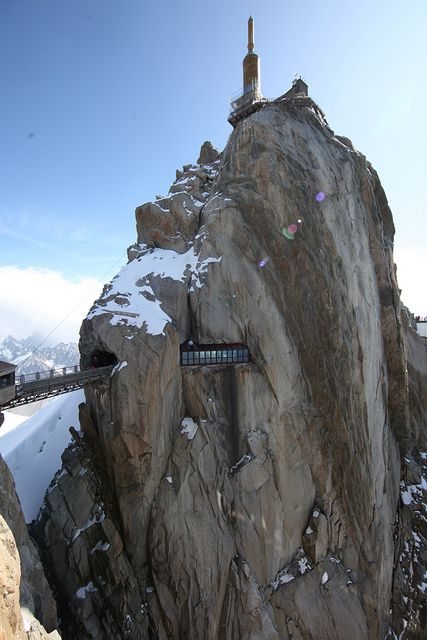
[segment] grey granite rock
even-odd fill
[[[28,533],[20,503],[16,492],[13,478],[3,458],[0,455],[0,512],[12,531],[17,547],[20,559],[21,572],[20,591],[20,600],[21,606],[29,611],[45,628],[49,632],[53,631],[58,628],[56,604],[47,581],[38,551]]]
[[[107,634],[100,610],[112,611],[110,619],[117,620],[117,601],[128,611],[134,590],[142,600],[145,617],[138,631],[162,638],[382,640],[389,631],[401,456],[425,441],[425,352],[420,354],[401,309],[392,252],[393,220],[377,174],[346,138],[336,138],[317,111],[304,106],[271,103],[236,126],[221,157],[199,157],[202,166],[184,165],[167,197],[137,208],[138,242],[128,250],[131,263],[108,285],[82,324],[80,346],[83,365],[90,365],[94,353],[108,354],[118,363],[109,381],[86,388],[85,438],[97,452],[97,491],[73,472],[59,478],[48,496],[43,545],[50,545],[58,581],[67,583],[67,598],[74,589],[86,588],[84,602],[72,609],[80,629],[97,637],[115,637]],[[125,557],[127,568],[104,571],[105,588],[96,579],[90,550],[95,541],[86,533],[73,543],[81,519],[95,517],[96,497],[114,534],[107,533],[104,522],[93,529],[111,544],[113,538]],[[180,347],[187,339],[203,344],[244,343],[250,349],[251,362],[237,365],[180,367]],[[196,425],[191,437],[180,427],[184,416]],[[117,580],[122,585],[114,605],[109,594]],[[417,462],[408,466],[411,478],[417,477]]]
[[[201,165],[213,163],[215,161],[219,158],[219,151],[214,147],[210,141],[205,141],[202,145],[199,157],[197,161]]]

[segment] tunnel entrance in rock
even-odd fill
[[[247,345],[235,343],[233,344],[197,344],[190,340],[188,340],[180,346],[180,362],[181,366],[195,366],[212,365],[235,364],[247,363],[251,361],[251,355]]]
[[[107,366],[113,366],[117,364],[118,360],[116,356],[112,353],[104,350],[96,350],[91,354],[90,363],[91,368],[97,368]]]

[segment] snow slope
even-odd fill
[[[0,438],[8,432],[16,428],[23,422],[27,420],[28,416],[18,413],[16,409],[13,412],[9,410],[3,412],[4,417],[4,421],[0,431]]]
[[[138,245],[144,253],[123,267],[106,288],[87,316],[89,320],[98,315],[111,314],[110,325],[120,324],[133,325],[141,329],[144,324],[148,334],[157,335],[164,333],[165,325],[172,322],[171,318],[161,309],[161,301],[157,299],[150,284],[150,277],[168,278],[185,282],[187,270],[192,271],[190,291],[196,287],[200,288],[204,285],[203,278],[207,274],[208,264],[221,262],[221,257],[215,258],[211,257],[201,260],[192,247],[186,253],[180,254],[172,250],[157,248],[151,248],[143,244]]]
[[[26,522],[30,522],[36,518],[44,497],[47,488],[56,472],[61,466],[61,455],[71,439],[69,427],[74,426],[78,431],[79,427],[78,414],[78,405],[85,400],[83,390],[78,390],[54,399],[33,416],[20,422],[20,416],[6,413],[6,420],[0,431],[0,452],[7,464],[15,480],[16,488],[23,510]]]

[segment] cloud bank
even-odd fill
[[[399,287],[401,290],[401,299],[404,305],[406,305],[414,315],[419,315],[423,316],[427,315],[427,296],[425,279],[426,257],[425,253],[420,250],[418,246],[402,246],[400,247],[396,245],[394,249],[394,260],[397,266],[397,278]]]
[[[43,268],[19,268],[15,266],[2,266],[0,270],[0,341],[10,335],[20,340],[34,333],[40,334],[44,339],[57,325],[61,323],[48,341],[52,343],[77,341],[81,323],[95,299],[101,292],[102,284],[94,278],[86,277],[74,282],[67,279],[58,272]]]

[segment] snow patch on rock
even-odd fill
[[[182,420],[181,425],[181,434],[186,435],[188,440],[192,440],[196,434],[198,427],[197,423],[190,417],[186,417]]]

